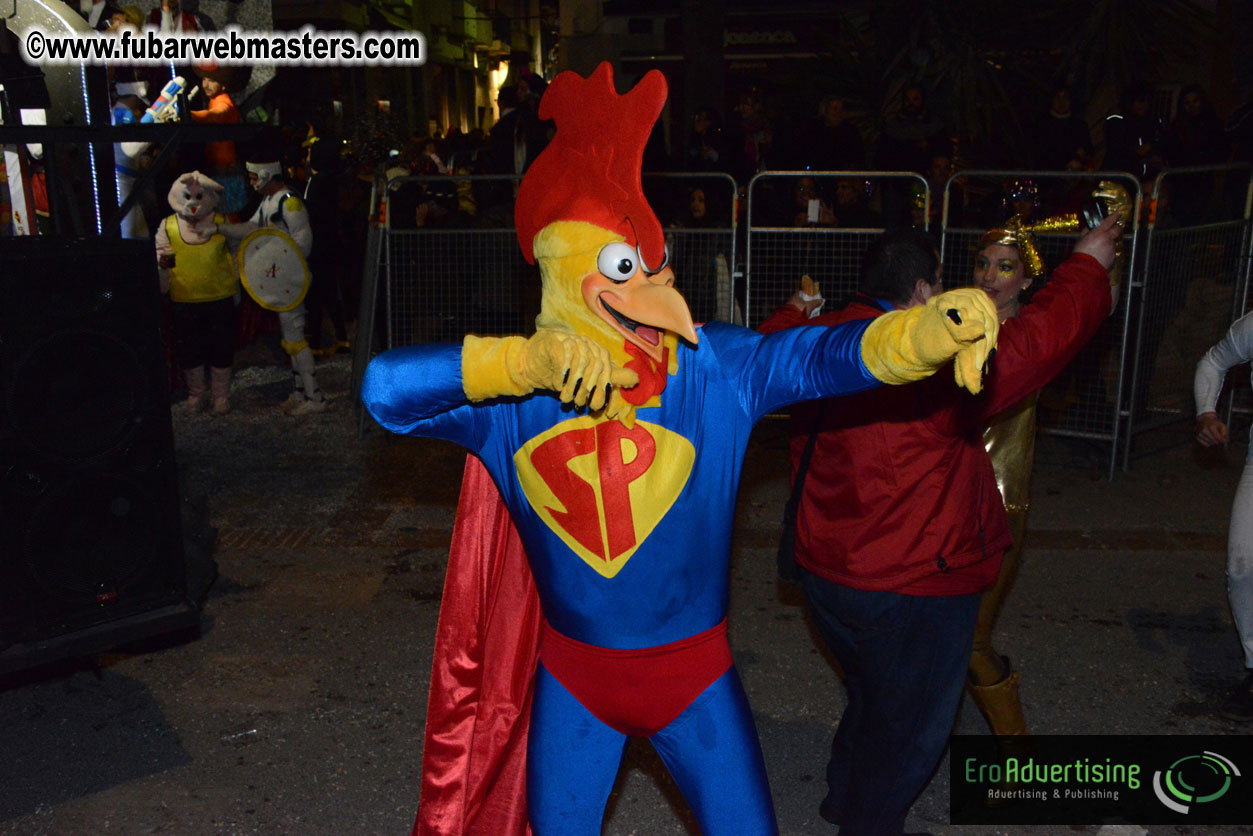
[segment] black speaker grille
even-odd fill
[[[35,586],[50,597],[71,605],[109,604],[145,575],[165,544],[162,506],[151,489],[127,474],[107,473],[84,473],[49,490],[32,509],[23,540],[25,568]]]
[[[133,347],[118,336],[95,330],[75,329],[52,333],[31,344],[15,363],[9,408],[11,424],[18,440],[49,459],[64,461],[85,461],[113,452],[131,439],[147,405],[150,387],[145,370]]]

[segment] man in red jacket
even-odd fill
[[[797,514],[795,554],[807,603],[819,632],[844,671],[848,702],[833,741],[821,816],[841,826],[841,836],[901,835],[907,812],[940,760],[961,696],[982,591],[992,585],[1012,536],[981,434],[991,417],[1051,380],[1099,328],[1112,307],[1108,272],[1122,227],[1116,213],[1080,238],[1073,253],[1018,315],[1002,324],[997,351],[981,395],[972,398],[943,373],[923,381],[793,407],[792,461],[794,473],[810,435],[817,432]],[[918,230],[891,230],[875,241],[865,255],[859,294],[843,309],[808,318],[810,303],[798,296],[766,320],[758,330],[768,333],[801,324],[834,325],[920,304],[941,290],[939,258],[930,238]]]

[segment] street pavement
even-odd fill
[[[175,414],[176,448],[184,494],[203,503],[216,534],[217,579],[205,600],[199,637],[172,636],[10,677],[0,686],[0,835],[75,836],[82,834],[173,834],[177,836],[407,834],[415,815],[431,650],[463,453],[446,443],[391,436],[372,426],[360,439],[348,388],[348,359],[343,355],[320,364],[320,381],[335,398],[325,414],[292,419],[278,412],[291,376],[276,359],[241,370],[235,385],[235,410],[226,417]],[[1040,439],[1026,552],[1020,576],[1000,620],[996,644],[1022,670],[1022,701],[1032,731],[1059,734],[1248,734],[1251,728],[1219,719],[1214,710],[1243,671],[1225,595],[1224,553],[1230,503],[1247,448],[1243,438],[1220,456],[1199,456],[1180,425],[1139,444],[1129,470],[1108,481],[1100,448],[1050,437]],[[753,435],[737,509],[731,585],[730,640],[755,713],[783,835],[837,833],[817,816],[827,744],[844,702],[836,672],[817,646],[795,591],[773,575],[778,522],[787,491],[786,422],[768,418]],[[698,833],[678,793],[646,742],[630,743],[603,829],[607,836]],[[1099,833],[1099,825],[983,827],[949,825],[947,760],[913,809],[907,828],[941,835]],[[1252,833],[1253,827],[1147,826],[1136,833]],[[986,734],[982,718],[966,699],[956,726],[960,733]]]

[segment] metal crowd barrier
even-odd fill
[[[367,230],[356,331],[352,343],[352,367],[350,377],[350,388],[356,412],[358,437],[363,436],[366,426],[366,414],[360,398],[360,391],[365,369],[374,353],[375,326],[378,308],[378,286],[381,270],[383,251],[383,228],[380,217],[380,208],[386,184],[380,175],[373,179],[368,203]]]
[[[1136,434],[1195,416],[1193,380],[1197,362],[1209,347],[1219,340],[1242,310],[1241,300],[1248,274],[1250,167],[1246,164],[1165,169],[1154,180],[1145,251],[1137,275],[1143,303],[1137,312],[1137,348],[1132,369],[1128,412],[1129,422],[1124,459],[1125,470]]]
[[[388,181],[389,206],[383,231],[383,279],[387,347],[460,339],[466,334],[499,335],[529,332],[539,311],[540,289],[538,270],[523,259],[512,223],[512,197],[516,176],[461,176],[403,177]],[[731,267],[735,262],[735,182],[729,175],[659,174],[645,176],[645,188],[655,209],[688,199],[688,190],[699,189],[707,195],[706,206],[710,212],[722,206],[720,216],[665,229],[676,279],[697,321],[731,318]],[[493,183],[500,183],[506,191],[496,193],[506,209],[483,207],[483,213],[421,227],[396,212],[397,196],[404,188],[428,192],[438,189],[451,201],[473,193],[486,194]],[[494,217],[509,224],[495,227],[480,224],[483,217]]]
[[[931,196],[925,178],[912,172],[829,171],[760,172],[748,184],[744,322],[754,328],[794,293],[803,274],[819,282],[823,296],[832,300],[850,295],[856,290],[861,258],[869,243],[883,230],[883,211],[891,217],[912,212],[916,198],[922,205],[916,207],[924,228],[930,221]],[[815,221],[810,223],[810,201],[817,201]],[[838,198],[841,189],[854,202],[841,204]],[[812,181],[812,194],[804,181]]]
[[[762,172],[748,183],[742,284],[737,284],[740,204],[734,179],[724,174],[645,174],[645,193],[662,221],[677,280],[697,321],[740,321],[754,328],[797,289],[802,274],[820,282],[824,296],[834,300],[855,291],[864,249],[886,226],[905,221],[927,229],[936,219],[946,287],[970,285],[978,236],[1029,205],[1014,206],[1012,183],[1030,180],[1039,193],[1041,213],[1073,212],[1102,178],[1121,182],[1133,198],[1136,210],[1125,235],[1122,290],[1117,307],[1093,340],[1041,395],[1039,421],[1044,432],[1108,444],[1110,479],[1121,459],[1126,471],[1136,435],[1191,415],[1191,378],[1198,357],[1249,307],[1252,182],[1248,164],[1165,170],[1158,176],[1147,202],[1138,182],[1126,172],[961,171],[946,181],[940,207],[925,178],[911,172]],[[377,180],[371,202],[371,222],[354,359],[353,386],[356,394],[371,348],[460,339],[465,334],[528,333],[539,307],[537,270],[523,261],[512,226],[511,193],[517,177],[455,176]],[[395,195],[404,187],[439,192],[449,201],[506,189],[504,212],[475,201],[475,217],[423,227],[397,216]],[[1047,266],[1056,266],[1070,254],[1076,234],[1041,234],[1036,237]],[[694,189],[704,192],[706,213],[701,219],[688,210]],[[1225,408],[1247,411],[1251,399],[1245,389]]]
[[[734,320],[733,272],[737,263],[737,240],[739,196],[736,182],[730,175],[714,173],[659,173],[643,175],[644,189],[650,203],[661,216],[671,263],[676,274],[676,286],[683,294],[696,322]],[[706,214],[700,218],[693,217],[691,207],[703,200]]]

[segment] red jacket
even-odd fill
[[[910,385],[881,387],[854,395],[793,406],[791,452],[794,473],[808,437],[819,424],[822,429],[811,459],[797,518],[796,559],[803,568],[832,582],[864,590],[884,590],[917,595],[956,595],[982,591],[994,582],[1003,553],[1011,543],[1007,519],[981,435],[991,417],[1052,380],[1095,333],[1111,310],[1107,271],[1091,256],[1076,253],[1060,266],[1017,316],[1003,323],[983,393],[976,397],[957,387],[949,369]],[[832,325],[876,316],[883,311],[867,298],[810,320],[790,304],[771,315],[758,330],[767,333],[802,324]]]

